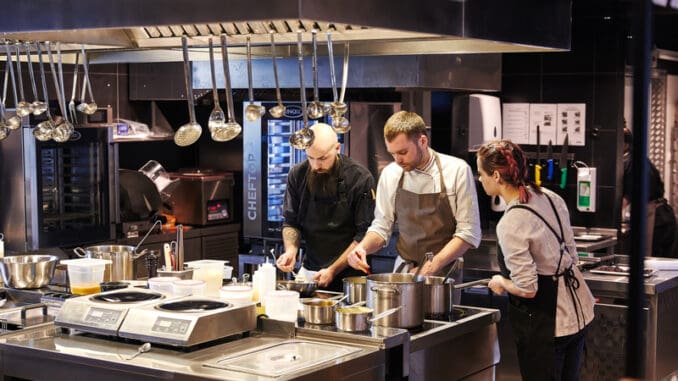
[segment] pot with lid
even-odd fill
[[[424,318],[423,299],[423,289],[424,277],[416,277],[412,274],[386,273],[384,274],[375,274],[367,276],[367,293],[366,297],[367,307],[372,308],[376,314],[380,313],[393,308],[402,307],[398,312],[378,320],[374,324],[380,326],[400,328],[411,328],[420,326],[423,322]]]

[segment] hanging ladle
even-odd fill
[[[313,101],[309,103],[308,108],[309,118],[314,119],[318,119],[322,118],[325,114],[324,105],[319,101],[318,78],[317,46],[317,31],[312,29],[312,35],[313,57],[312,61],[313,73]]]
[[[37,88],[35,80],[35,76],[32,64],[30,44],[26,43],[24,47],[26,52],[28,65],[29,76],[31,84],[32,91],[34,96],[34,100],[31,104],[32,109],[34,115],[41,115],[47,109],[47,105],[43,102],[39,100]]]
[[[73,76],[72,91],[71,98],[68,104],[68,110],[70,119],[72,123],[77,124],[77,111],[75,103],[75,99],[77,91],[78,75],[79,58],[80,54],[76,52],[75,58],[75,62],[73,72]]]
[[[63,83],[63,77],[62,58],[60,44],[59,42],[56,43],[58,64],[58,73],[55,67],[50,44],[47,44],[48,57],[58,101],[59,106],[62,116],[62,120],[58,123],[54,129],[52,139],[57,142],[64,142],[68,140],[75,129],[68,119],[68,115],[66,109],[64,101],[65,95]]]
[[[298,50],[299,78],[300,76],[300,93],[302,109],[303,124],[303,128],[294,132],[290,137],[290,144],[297,149],[307,149],[312,145],[314,138],[314,132],[309,128],[308,121],[307,107],[305,89],[303,75],[304,70],[303,63],[302,32],[298,30],[298,40],[297,44]]]
[[[11,80],[13,97],[16,105],[18,105],[19,102],[16,90],[16,84],[14,72],[13,67],[13,60],[12,56],[8,42],[5,42],[6,58],[7,56],[6,68],[8,68],[9,74]],[[9,130],[15,130],[21,127],[21,120],[18,115],[14,115],[6,119],[6,125]]]
[[[339,99],[332,103],[330,114],[332,118],[332,126],[335,132],[340,133],[347,133],[350,129],[350,124],[348,120],[345,116],[348,107],[344,100],[347,83],[349,54],[349,45],[347,41],[344,46],[343,70],[342,77],[342,85]],[[333,69],[331,74],[333,78],[336,78]],[[336,84],[336,79],[334,79],[332,83]],[[333,57],[330,58],[333,62]]]
[[[275,118],[280,118],[284,115],[286,108],[282,103],[281,93],[279,83],[278,73],[276,59],[275,43],[274,38],[274,34],[272,31],[270,34],[271,53],[276,91],[277,100],[278,104],[275,106],[269,109],[269,114]]]
[[[83,60],[83,69],[84,73],[83,86],[86,86],[89,95],[90,101],[89,103],[86,102],[83,94],[82,98],[82,102],[77,106],[77,110],[85,114],[90,115],[97,111],[98,107],[94,99],[91,84],[88,67],[88,61],[87,56],[85,52],[84,45],[81,45],[81,53]]]
[[[15,43],[15,49],[17,61],[17,71],[18,83],[20,99],[16,106],[16,112],[19,117],[23,117],[28,115],[33,112],[32,106],[30,102],[25,101],[23,86],[22,71],[21,67],[20,54],[20,43]]]
[[[214,107],[209,116],[208,121],[208,129],[209,129],[213,140],[218,141],[218,136],[215,136],[217,130],[224,128],[226,122],[226,118],[224,113],[220,106],[218,92],[216,84],[215,69],[213,47],[213,38],[209,37],[209,44],[210,71],[211,77]]]
[[[227,114],[228,120],[224,128],[219,131],[219,141],[229,141],[239,135],[242,130],[241,125],[234,120],[234,107],[231,83],[230,78],[230,70],[227,45],[227,38],[226,34],[221,34],[221,47],[223,68],[224,74],[227,105]]]
[[[181,126],[176,132],[174,136],[174,142],[179,146],[187,146],[196,142],[199,138],[202,132],[202,127],[196,122],[194,106],[192,83],[192,73],[190,73],[187,40],[187,36],[182,36],[183,64],[185,84],[186,96],[189,114],[189,122]]]
[[[249,103],[245,109],[245,118],[249,121],[254,121],[259,119],[263,116],[265,112],[265,108],[263,106],[254,104],[252,72],[251,45],[250,37],[248,36],[246,40],[247,62],[248,85],[248,89]]]
[[[52,139],[54,128],[56,124],[52,117],[48,106],[44,112],[48,119],[38,124],[32,132],[35,138],[40,141],[47,141]],[[46,105],[49,105],[49,100],[44,67],[40,45],[40,43],[36,43],[36,54],[38,55],[39,65],[39,69],[41,78],[43,95],[43,99]],[[45,43],[49,45],[49,42]]]
[[[2,99],[0,101],[0,141],[5,139],[9,134],[10,130],[7,126],[6,114],[5,105],[5,101],[7,94],[7,83],[9,79],[7,69],[5,69],[4,75],[4,79]]]

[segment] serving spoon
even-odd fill
[[[270,109],[269,108],[269,113],[275,118],[280,118],[284,115],[286,108],[282,103],[281,93],[279,84],[279,80],[277,67],[275,45],[274,36],[273,32],[270,33],[271,55],[272,60],[276,90],[276,95],[278,104]]]
[[[192,75],[190,71],[189,64],[187,38],[184,34],[182,38],[183,62],[186,96],[189,114],[189,122],[181,126],[176,132],[174,136],[174,142],[179,146],[188,146],[196,142],[202,133],[202,128],[196,121],[193,97],[192,80]]]
[[[28,67],[29,76],[32,90],[34,96],[34,100],[31,104],[32,111],[34,115],[40,115],[46,111],[47,105],[43,102],[39,100],[34,71],[32,64],[30,44],[25,42],[25,49],[27,57]]]
[[[218,141],[217,131],[225,127],[226,118],[224,113],[220,106],[218,92],[216,84],[215,68],[213,46],[213,39],[211,36],[208,41],[209,45],[210,72],[211,76],[213,99],[214,106],[209,116],[208,121],[208,129],[210,130],[212,138]]]
[[[297,31],[298,39],[297,45],[298,49],[298,60],[299,68],[300,88],[303,122],[303,128],[293,133],[290,137],[289,141],[292,146],[297,149],[306,149],[311,146],[314,140],[314,132],[309,128],[307,107],[303,71],[304,71],[303,64],[302,31]]]
[[[249,103],[245,109],[245,116],[248,121],[254,121],[260,119],[264,115],[266,110],[263,106],[254,104],[252,72],[251,49],[251,40],[249,35],[246,40],[247,62],[248,85],[248,89]]]

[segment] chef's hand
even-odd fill
[[[438,269],[432,261],[426,261],[422,266],[420,273],[419,271],[419,276],[432,276],[438,273]],[[419,267],[414,267],[409,270],[409,273],[415,274],[418,268]]]
[[[348,258],[348,262],[351,267],[362,271],[370,275],[370,267],[367,262],[366,257],[367,259],[367,254],[363,247],[358,244],[353,250],[353,251],[349,253]]]
[[[331,283],[334,278],[335,274],[334,273],[331,269],[327,268],[322,268],[324,269],[319,270],[312,278],[311,280],[317,282],[319,287],[326,287]]]
[[[296,261],[296,253],[290,251],[287,251],[278,257],[276,264],[279,269],[284,272],[290,272],[294,269]]]
[[[506,290],[503,285],[504,283],[505,278],[503,276],[499,275],[494,275],[488,284],[488,288],[489,288],[495,293],[499,295],[505,294]]]

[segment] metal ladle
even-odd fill
[[[312,35],[313,57],[312,61],[313,73],[313,92],[314,100],[308,104],[308,109],[309,117],[312,119],[319,119],[323,117],[325,113],[324,105],[319,101],[318,78],[317,46],[317,31],[312,29]]]
[[[34,115],[41,115],[47,109],[47,105],[43,102],[39,100],[37,88],[35,80],[35,76],[32,64],[30,44],[26,42],[25,49],[27,57],[29,76],[34,97],[34,100],[31,104],[32,109]]]
[[[298,59],[300,83],[300,93],[302,109],[303,123],[303,128],[293,133],[290,137],[290,144],[297,149],[307,149],[312,145],[314,138],[314,132],[309,128],[306,98],[303,75],[304,69],[303,64],[302,31],[297,31],[298,39],[297,45],[298,49]]]
[[[45,113],[48,119],[40,123],[34,128],[32,132],[35,138],[40,141],[47,141],[51,139],[54,131],[54,128],[56,124],[52,117],[49,107],[47,107]],[[39,64],[39,69],[41,77],[43,94],[43,99],[46,105],[49,105],[49,101],[44,68],[41,49],[39,42],[36,45],[36,52],[38,56]]]
[[[9,134],[10,130],[7,126],[5,105],[5,101],[7,92],[8,73],[5,69],[4,78],[3,93],[2,98],[0,101],[0,141],[5,139]],[[1,233],[0,234],[0,241],[2,240]]]
[[[218,141],[217,136],[215,136],[215,132],[225,126],[226,118],[224,113],[220,106],[218,92],[216,84],[215,69],[213,47],[213,38],[209,37],[209,44],[210,71],[212,84],[213,99],[214,107],[209,116],[208,121],[208,128],[211,133],[212,139]]]
[[[67,114],[64,100],[65,96],[63,81],[63,75],[62,58],[60,44],[59,42],[56,43],[58,64],[58,77],[55,68],[50,44],[47,45],[48,57],[49,61],[60,110],[62,115],[62,119],[60,123],[58,123],[54,129],[52,139],[57,142],[64,142],[68,140],[75,129],[68,119],[68,114]]]
[[[75,61],[73,73],[73,78],[72,91],[71,98],[68,104],[68,108],[69,116],[74,124],[77,123],[77,115],[75,101],[76,94],[77,90],[78,74],[79,58],[80,54],[76,53],[75,57]]]
[[[350,124],[348,120],[344,115],[346,114],[348,107],[344,100],[347,83],[349,54],[349,43],[346,41],[343,62],[342,84],[341,93],[338,102],[336,101],[329,106],[331,106],[332,126],[335,132],[343,134],[350,130]]]
[[[274,34],[273,32],[270,33],[271,55],[275,82],[277,101],[279,103],[275,106],[269,109],[269,114],[275,118],[280,118],[284,115],[286,108],[282,103],[277,66],[276,59],[275,43],[274,38]]]
[[[83,58],[84,81],[83,86],[87,86],[88,94],[89,92],[90,103],[85,102],[85,98],[86,97],[82,96],[82,103],[78,104],[77,110],[88,115],[92,114],[96,111],[98,107],[94,99],[89,73],[88,66],[88,62],[84,47],[84,43],[81,47],[81,54]]]
[[[16,106],[16,112],[19,117],[23,117],[29,115],[33,111],[31,103],[25,101],[23,86],[22,73],[20,57],[20,43],[15,43],[15,49],[17,61],[17,74],[18,78],[20,99]]]
[[[260,119],[265,113],[265,109],[263,106],[254,104],[252,73],[251,50],[251,44],[250,37],[247,37],[246,41],[247,61],[248,87],[249,103],[245,109],[245,118],[249,121],[254,121]]]
[[[11,52],[9,47],[9,43],[5,41],[6,59],[7,57],[6,66],[7,70],[8,68],[10,78],[11,80],[13,97],[16,105],[19,103],[16,90],[16,84],[14,72],[13,67],[13,60]],[[6,127],[10,130],[15,130],[21,127],[21,120],[18,115],[14,115],[6,119]],[[7,83],[7,81],[4,82]]]
[[[227,103],[227,114],[228,120],[224,128],[219,131],[219,141],[229,141],[239,135],[242,130],[241,125],[234,120],[234,106],[230,76],[230,69],[228,57],[227,40],[226,34],[221,34],[221,45],[222,59],[225,83],[225,87]]]
[[[179,146],[187,146],[196,142],[199,138],[202,132],[202,127],[196,122],[194,106],[192,83],[192,73],[190,73],[187,40],[187,36],[182,36],[182,42],[183,58],[186,96],[190,121],[179,128],[174,135],[174,142]]]

